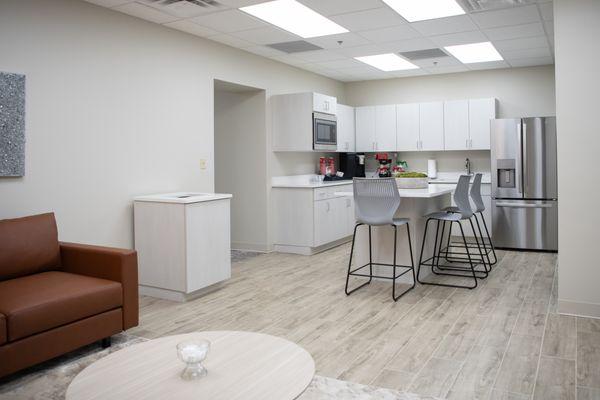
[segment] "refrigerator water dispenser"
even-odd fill
[[[496,164],[497,166],[497,183],[498,187],[505,188],[516,188],[515,178],[516,168],[515,169],[515,159],[498,159]]]

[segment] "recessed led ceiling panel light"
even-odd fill
[[[240,8],[240,10],[251,15],[280,28],[304,38],[309,38],[337,34],[349,32],[348,30],[300,3],[294,0],[277,0]]]
[[[465,12],[459,4],[454,0],[382,0],[404,18],[410,22],[412,22],[440,18],[465,14]]]
[[[373,55],[371,56],[355,57],[355,59],[362,62],[372,66],[383,71],[392,71],[403,70],[418,69],[419,67],[415,65],[393,53],[386,53],[388,54]]]
[[[477,43],[461,45],[449,46],[443,48],[464,64],[472,63],[498,61],[503,60],[503,57],[498,52],[491,42],[480,42],[482,43]]]

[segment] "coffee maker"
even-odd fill
[[[364,153],[339,153],[339,171],[344,173],[343,179],[352,179],[355,177],[365,177],[365,157]]]
[[[387,153],[377,153],[375,157],[379,164],[377,171],[380,178],[391,177],[392,173],[391,168],[392,168],[391,161],[393,161],[389,158]]]

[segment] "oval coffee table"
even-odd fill
[[[287,340],[266,334],[234,331],[211,331],[164,337],[134,345],[115,352],[93,363],[78,374],[67,389],[66,400],[172,399],[177,400],[198,399],[223,400],[243,399],[278,400],[292,400],[299,396],[306,388],[314,376],[315,366],[311,355],[301,347]],[[177,358],[176,343],[194,338],[208,339],[212,344],[207,358],[203,364],[208,370],[207,376],[195,381],[183,381],[179,375],[186,365]]]

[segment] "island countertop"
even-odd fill
[[[420,189],[398,189],[401,198],[432,198],[452,193],[455,189],[456,185],[448,184],[430,184],[428,188]],[[349,191],[342,191],[338,192],[334,192],[336,196],[345,196],[352,197],[354,192]]]

